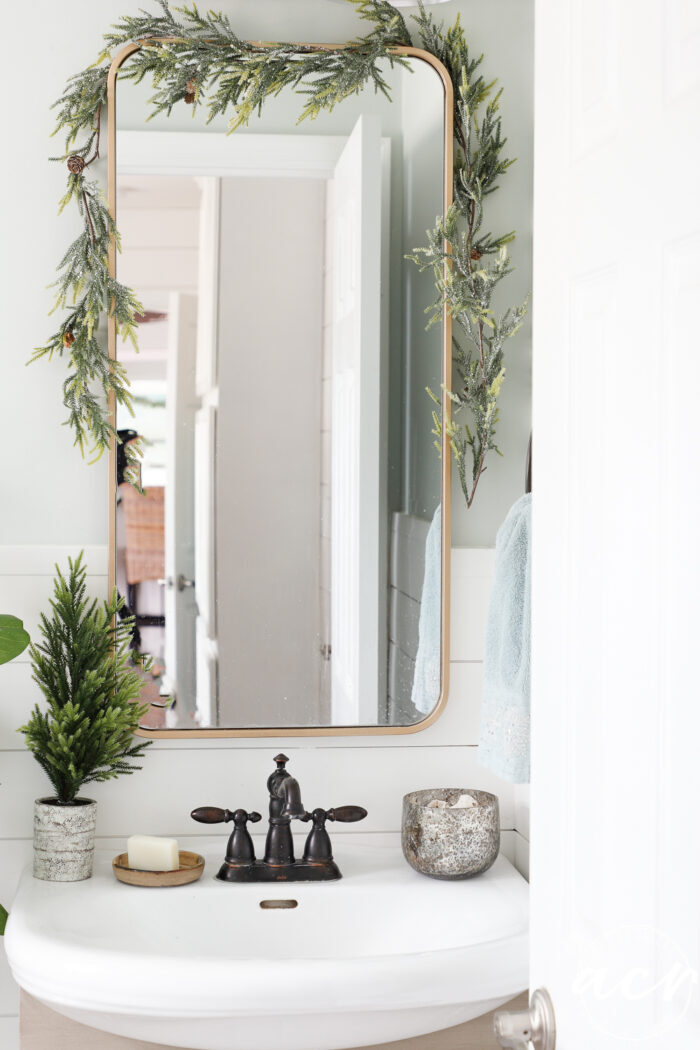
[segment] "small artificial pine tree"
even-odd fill
[[[82,552],[76,560],[70,559],[67,580],[56,566],[51,618],[41,615],[40,632],[42,640],[30,647],[34,681],[39,685],[49,706],[45,713],[36,704],[27,724],[19,729],[25,736],[28,747],[51,781],[59,804],[71,805],[84,784],[112,779],[140,768],[131,761],[140,757],[150,742],[135,744],[132,736],[149,706],[139,704],[143,678],[133,664],[129,647],[132,625],[130,618],[119,620],[117,614],[124,603],[115,590],[110,600],[101,603],[86,599],[86,570]]]

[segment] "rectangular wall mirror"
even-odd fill
[[[391,99],[369,88],[313,121],[298,122],[304,98],[284,91],[235,134],[183,104],[178,112],[146,121],[152,86],[113,74],[110,89],[110,197],[123,239],[115,266],[119,280],[135,289],[141,305],[138,354],[130,344],[111,342],[130,379],[135,413],[117,412],[121,440],[142,440],[141,492],[125,481],[118,448],[113,456],[112,553],[114,580],[136,620],[135,647],[154,658],[143,695],[153,703],[145,731],[168,735],[183,732],[242,735],[413,731],[432,722],[446,700],[448,655],[449,455],[436,449],[429,388],[438,394],[450,382],[450,320],[426,329],[426,308],[437,298],[433,276],[406,259],[450,203],[452,172],[452,87],[441,66],[422,52],[403,48],[407,66],[384,64]]]

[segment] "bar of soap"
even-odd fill
[[[142,835],[133,835],[127,840],[128,862],[130,868],[151,871],[171,871],[179,869],[179,856],[178,843],[176,839],[163,837]]]

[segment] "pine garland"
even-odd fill
[[[439,295],[432,309],[431,324],[441,321],[444,304],[455,322],[457,331],[453,337],[453,361],[459,385],[446,392],[452,404],[452,416],[444,422],[467,507],[471,508],[489,451],[500,453],[495,440],[498,417],[498,399],[505,376],[503,360],[504,342],[520,329],[527,310],[527,301],[496,318],[492,305],[493,292],[502,279],[512,272],[507,247],[514,239],[514,232],[495,237],[483,231],[484,199],[498,189],[497,180],[515,162],[502,156],[506,141],[502,136],[499,112],[500,89],[494,95],[495,81],[488,83],[478,71],[484,56],[472,60],[459,16],[454,26],[445,32],[426,13],[422,5],[417,20],[422,46],[440,59],[449,72],[455,89],[455,135],[457,147],[454,174],[454,197],[452,206],[432,231],[428,231],[428,247],[417,249],[411,257],[422,270],[431,268]],[[435,447],[442,452],[442,416],[433,410]],[[472,416],[474,430],[457,418],[464,410]],[[430,396],[439,408],[441,399],[428,388]]]
[[[134,668],[130,646],[134,618],[119,619],[118,614],[123,605],[115,590],[110,601],[99,603],[86,597],[86,569],[82,554],[74,561],[70,559],[67,579],[56,566],[51,618],[42,613],[40,625],[41,642],[30,645],[33,679],[41,689],[48,706],[45,712],[35,705],[28,723],[21,728],[28,747],[49,778],[60,804],[71,804],[84,784],[109,780],[142,768],[132,762],[142,756],[150,741],[134,745],[133,734],[149,707],[138,703],[142,686],[141,674]]]
[[[118,334],[135,342],[136,316],[143,311],[131,290],[109,276],[108,253],[112,238],[119,249],[119,236],[98,186],[84,172],[99,154],[100,115],[107,97],[107,75],[113,51],[133,41],[141,45],[120,71],[120,77],[139,82],[150,76],[154,89],[151,115],[170,113],[177,104],[206,105],[208,121],[228,112],[230,132],[259,114],[266,99],[292,87],[304,98],[300,121],[330,110],[368,85],[391,97],[379,62],[387,59],[391,65],[409,65],[394,49],[413,42],[402,14],[385,0],[349,0],[372,29],[343,47],[323,49],[280,43],[265,46],[238,38],[226,15],[210,11],[202,14],[195,5],[171,9],[167,0],[157,0],[161,12],[122,17],[105,36],[105,48],[94,65],[71,78],[57,103],[57,132],[66,133],[64,156],[71,172],[61,207],[76,202],[84,228],[58,265],[56,308],[67,312],[57,331],[31,359],[67,355],[70,372],[63,385],[63,398],[78,447],[99,459],[117,432],[105,406],[112,391],[118,405],[133,409],[125,367],[110,359],[97,334],[101,316],[113,316]],[[454,350],[459,386],[448,393],[454,410],[446,429],[467,503],[470,507],[489,451],[496,450],[497,401],[504,375],[503,344],[521,325],[526,306],[518,307],[496,320],[491,307],[492,290],[510,271],[507,247],[514,234],[495,237],[482,232],[483,201],[512,162],[500,158],[504,144],[498,112],[499,94],[476,72],[482,58],[472,61],[460,23],[445,31],[421,5],[415,20],[423,48],[443,61],[455,85],[455,132],[458,146],[454,182],[454,204],[428,235],[428,244],[412,256],[422,269],[433,269],[438,295],[431,324],[439,320],[445,303],[469,348],[456,338]],[[126,445],[128,480],[138,478],[139,446]],[[438,410],[433,413],[436,446],[441,450],[442,420]],[[473,416],[474,433],[455,418],[465,409]],[[471,483],[467,476],[468,449],[472,457]]]

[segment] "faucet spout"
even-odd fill
[[[304,816],[306,811],[301,799],[300,788],[296,779],[290,776],[281,783],[284,802],[281,816],[292,818],[299,818]]]
[[[299,784],[288,772],[285,767],[288,760],[287,755],[281,754],[275,757],[276,769],[268,779],[267,784],[270,796],[269,809],[269,825],[265,853],[265,863],[275,866],[294,864],[293,840],[290,826],[291,819],[303,816],[305,811],[301,801]]]

